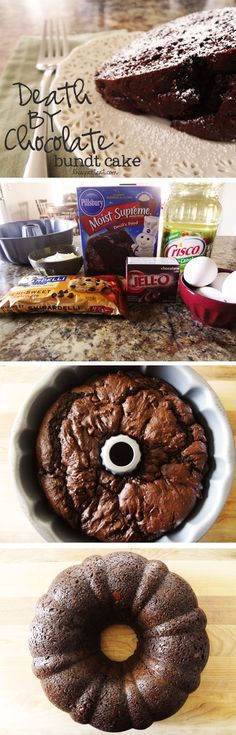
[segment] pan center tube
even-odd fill
[[[141,454],[138,442],[127,435],[119,434],[120,435],[113,436],[106,440],[101,450],[101,456],[102,462],[106,470],[114,474],[126,474],[134,471],[141,460]]]

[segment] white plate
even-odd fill
[[[38,483],[36,466],[35,449],[36,437],[45,412],[61,393],[83,382],[91,375],[119,369],[127,370],[131,367],[139,370],[144,374],[155,376],[167,381],[177,389],[181,395],[189,401],[194,410],[196,418],[203,424],[207,435],[209,456],[209,471],[204,481],[204,496],[184,523],[172,533],[164,536],[155,543],[160,544],[197,541],[203,536],[215,521],[224,506],[231,488],[234,474],[235,460],[234,442],[231,427],[226,414],[218,398],[206,381],[191,368],[179,365],[123,364],[111,365],[102,366],[89,364],[57,367],[50,370],[47,376],[33,387],[26,403],[19,412],[13,427],[10,445],[10,463],[14,481],[20,502],[30,521],[44,539],[53,542],[86,542],[91,543],[91,539],[74,531],[52,511]]]
[[[111,174],[124,177],[219,177],[236,175],[236,144],[202,140],[172,129],[168,121],[157,117],[140,115],[118,110],[107,104],[96,90],[94,80],[95,71],[101,68],[105,60],[110,58],[121,48],[125,46],[140,34],[139,33],[111,32],[106,36],[99,36],[93,40],[74,49],[66,59],[59,66],[53,87],[63,86],[67,80],[72,85],[78,77],[85,81],[85,90],[93,103],[80,105],[75,102],[69,110],[66,103],[62,103],[57,119],[58,128],[60,133],[64,124],[70,126],[71,141],[91,127],[94,131],[100,129],[109,142],[114,141],[114,145],[107,151],[111,156],[141,157],[140,167],[123,168],[105,168],[104,163],[107,152],[99,153],[99,161],[102,166],[96,170],[103,176]],[[87,149],[85,153],[77,152],[71,153],[72,158],[79,157],[83,159],[91,152]]]

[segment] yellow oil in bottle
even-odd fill
[[[180,271],[183,271],[186,264],[192,257],[198,257],[203,255],[210,256],[221,214],[221,206],[219,198],[220,186],[209,183],[182,183],[171,186],[171,193],[165,205],[164,210],[163,235],[161,245],[161,255],[167,257],[175,257],[178,261],[180,265]]]

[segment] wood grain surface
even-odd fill
[[[115,624],[108,627],[102,631],[100,644],[102,652],[112,661],[124,661],[134,654],[138,643],[138,639],[134,630],[127,625],[123,624]]]
[[[39,549],[1,549],[0,583],[1,695],[1,727],[4,735],[64,735],[96,735],[98,731],[89,726],[83,727],[73,722],[67,714],[57,709],[46,699],[39,682],[31,673],[31,662],[27,644],[28,626],[33,616],[37,598],[46,591],[54,576],[68,566],[82,561],[84,557],[95,553],[90,550],[73,550],[63,547],[44,546]],[[207,614],[210,643],[210,657],[202,676],[201,684],[197,691],[191,694],[184,706],[177,714],[167,720],[151,726],[147,735],[234,735],[236,731],[236,574],[236,550],[228,548],[212,548],[196,546],[189,550],[177,549],[137,550],[149,559],[159,558],[166,563],[172,571],[181,575],[190,583],[198,597],[199,603]],[[103,547],[99,553],[103,555],[108,552]]]
[[[47,365],[38,363],[0,364],[0,455],[1,477],[1,503],[0,526],[0,542],[40,542],[41,538],[31,525],[29,521],[25,516],[21,508],[14,488],[9,465],[8,453],[11,428],[17,412],[27,398],[32,386],[40,379],[49,374],[53,368]],[[206,379],[219,397],[228,415],[235,437],[236,435],[236,366],[232,365],[194,365],[194,369]],[[221,514],[213,526],[201,540],[208,542],[236,542],[236,477],[228,500]]]

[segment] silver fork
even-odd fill
[[[39,71],[44,72],[40,87],[40,99],[46,98],[50,90],[51,80],[54,73],[57,69],[58,63],[68,55],[69,49],[64,20],[60,18],[58,19],[47,19],[44,24],[43,33],[38,57],[36,67]],[[37,177],[47,177],[48,173],[47,168],[47,156],[44,150],[39,151],[31,150],[29,156],[24,172],[24,178]],[[46,139],[47,129],[47,116],[42,114],[44,109],[44,104],[43,102],[38,105],[37,110],[38,115],[44,117],[44,122],[40,127],[35,129],[32,142],[34,148],[36,137],[39,135]]]

